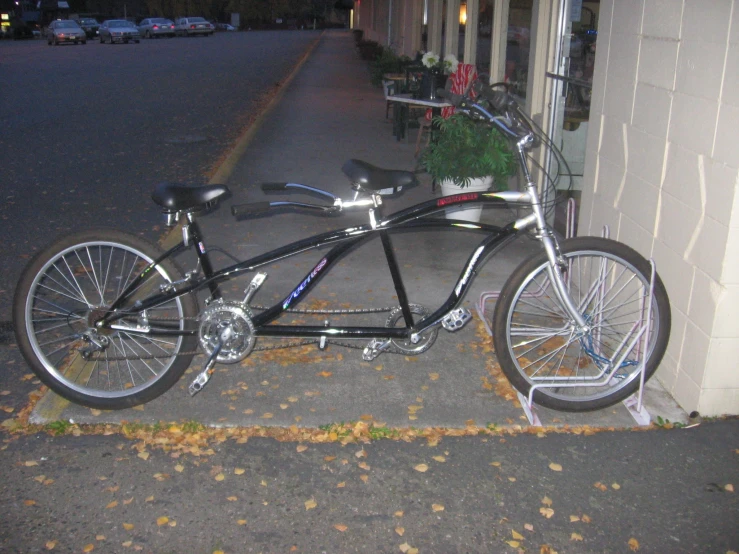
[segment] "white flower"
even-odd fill
[[[449,54],[444,57],[444,66],[446,71],[451,74],[456,72],[458,67],[459,63],[458,59],[453,54]]]
[[[421,61],[425,67],[430,68],[435,67],[439,62],[439,56],[434,53],[429,51],[424,54]]]

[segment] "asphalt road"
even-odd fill
[[[59,234],[98,225],[110,225],[155,237],[161,232],[162,219],[148,195],[156,183],[164,181],[203,184],[258,111],[261,103],[275,91],[319,34],[311,31],[220,33],[208,38],[142,40],[140,44],[102,45],[92,40],[84,46],[66,45],[50,48],[45,41],[0,41],[0,74],[3,78],[0,105],[1,198],[0,215],[3,243],[0,255],[0,336],[9,326],[13,290],[28,256]]]

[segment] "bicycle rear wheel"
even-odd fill
[[[54,391],[72,402],[98,409],[121,409],[150,401],[168,390],[180,377],[190,363],[197,344],[197,337],[177,335],[197,313],[197,305],[192,295],[185,295],[142,312],[133,307],[136,301],[160,290],[160,285],[181,279],[181,272],[170,259],[158,264],[119,310],[129,314],[117,323],[132,327],[151,328],[150,334],[126,330],[96,329],[94,324],[146,266],[162,255],[159,248],[135,236],[113,230],[93,230],[72,235],[58,241],[34,257],[24,271],[16,289],[13,308],[16,337],[22,354],[41,381]]]
[[[651,306],[651,327],[645,353],[639,346],[629,349],[638,331],[646,323],[651,269],[649,262],[628,246],[611,240],[593,237],[580,237],[560,242],[560,250],[567,263],[564,275],[569,294],[588,325],[588,333],[580,333],[557,297],[549,274],[546,254],[542,253],[520,264],[503,287],[495,309],[493,321],[494,343],[501,368],[510,381],[522,394],[527,395],[534,384],[547,385],[535,389],[533,398],[536,403],[556,410],[576,412],[602,409],[625,399],[638,388],[641,362],[646,359],[645,376],[646,380],[654,373],[665,352],[669,336],[671,320],[669,301],[661,280],[656,275]]]

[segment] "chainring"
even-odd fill
[[[390,339],[393,347],[406,355],[416,355],[424,352],[430,348],[434,343],[438,334],[438,327],[434,327],[421,335],[419,342],[415,344],[411,342],[410,338],[401,340],[399,339]],[[390,313],[385,325],[388,328],[394,328],[400,323],[405,324],[401,307],[396,307]],[[410,304],[409,306],[411,313],[421,316],[423,318],[429,315],[429,311],[423,306],[416,304]]]
[[[216,358],[217,362],[226,364],[239,362],[248,356],[253,349],[255,342],[254,327],[249,308],[240,302],[218,300],[203,311],[200,317],[199,336],[200,344],[209,356],[213,353],[221,339],[224,341]]]

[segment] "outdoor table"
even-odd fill
[[[434,115],[437,115],[443,107],[450,107],[453,105],[442,99],[434,99],[414,98],[412,94],[406,93],[393,95],[388,97],[388,101],[396,102],[406,107],[417,106],[428,107],[433,110]],[[404,119],[406,110],[394,110],[394,115],[393,134],[399,142],[405,135],[405,130]]]

